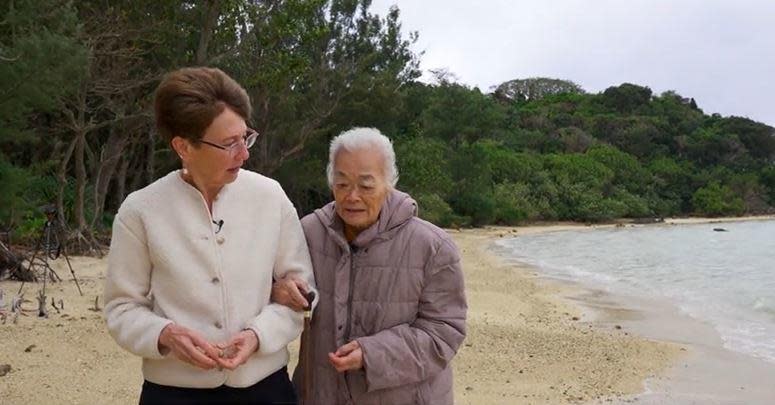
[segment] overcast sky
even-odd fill
[[[404,33],[419,31],[419,40],[413,49],[417,52],[424,51],[421,61],[422,70],[446,68],[457,76],[461,82],[489,92],[492,86],[515,78],[548,77],[572,80],[589,92],[599,92],[610,86],[627,82],[648,86],[657,94],[671,89],[686,97],[693,97],[706,113],[743,116],[775,126],[775,0],[373,0],[372,11],[384,15],[392,4],[399,5]]]

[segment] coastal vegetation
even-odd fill
[[[145,0],[83,0],[1,0],[0,5],[0,231],[13,229],[15,238],[30,238],[46,221],[38,207],[52,203],[75,241],[88,247],[110,228],[114,213],[127,195],[179,166],[169,148],[155,135],[151,106],[153,90],[165,72],[188,65],[215,65],[230,74],[249,91],[255,110],[250,125],[261,134],[246,167],[279,180],[302,215],[331,200],[324,176],[328,139],[353,126],[374,126],[394,140],[400,174],[398,188],[410,192],[419,203],[421,216],[443,226],[510,225],[539,220],[605,221],[617,218],[647,218],[696,215],[713,216],[772,213],[775,202],[775,128],[746,118],[706,114],[691,96],[669,91],[657,95],[646,84],[618,83],[592,94],[571,81],[551,78],[518,78],[484,90],[458,82],[452,73],[439,69],[430,83],[419,82],[421,56],[411,49],[419,34],[402,32],[398,8],[383,17],[369,12],[370,0],[286,0],[282,1],[208,0],[168,2]]]

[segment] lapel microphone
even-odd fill
[[[221,219],[217,221],[213,220],[212,223],[217,226],[217,230],[215,232],[216,234],[220,232],[224,224],[224,220],[222,219]]]

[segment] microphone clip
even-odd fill
[[[222,219],[221,219],[217,221],[216,220],[212,220],[212,223],[217,226],[217,229],[215,231],[216,234],[220,232],[224,224],[224,220]]]

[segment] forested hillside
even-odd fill
[[[368,12],[369,0],[209,0],[174,2],[144,0],[118,1],[4,0],[0,2],[0,231],[12,230],[16,238],[30,236],[45,220],[38,207],[53,202],[75,241],[87,247],[109,228],[114,213],[126,195],[179,166],[168,147],[156,136],[150,107],[154,89],[165,72],[184,66],[205,65],[222,68],[247,88],[255,109],[250,125],[261,133],[247,167],[279,180],[303,215],[331,199],[324,179],[328,140],[351,126],[376,126],[395,141],[400,175],[398,187],[410,193],[419,201],[423,217],[445,226],[512,224],[535,220],[599,221],[622,217],[652,217],[682,215],[733,215],[772,212],[775,198],[775,128],[744,118],[705,114],[691,97],[670,92],[654,95],[647,84],[615,84],[599,94],[590,94],[569,80],[521,77],[484,91],[456,82],[451,74],[440,70],[432,84],[418,82],[420,56],[410,49],[419,34],[402,32],[398,9],[383,17]]]

